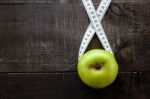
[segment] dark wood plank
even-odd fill
[[[0,0],[0,3],[48,3],[48,0]]]
[[[149,99],[150,97],[150,90],[149,92],[150,86],[150,73],[149,72],[141,73],[143,72],[139,73],[133,73],[130,79],[132,79],[130,83],[130,87],[131,89],[129,91],[129,95],[131,99],[135,99],[133,98],[140,99]]]
[[[48,0],[48,3],[63,3],[61,4],[66,3],[81,3],[81,0]],[[112,2],[134,2],[132,3],[138,2],[142,3],[142,2],[146,3],[144,2],[150,2],[147,0],[112,0]],[[92,0],[93,3],[98,3],[102,0]]]
[[[62,3],[60,4],[69,3],[81,3],[81,0],[0,0],[0,3]],[[113,2],[150,2],[147,0],[113,0]],[[101,1],[99,0],[91,0],[95,3],[99,3]]]
[[[25,73],[6,73],[0,74],[0,91],[1,99],[42,99],[40,98],[47,99],[67,99],[71,97],[73,99],[96,99],[98,98],[107,99],[149,99],[150,97],[149,89],[150,87],[150,77],[149,79],[150,72],[145,72],[141,73],[119,73],[119,74],[115,82],[110,86],[106,88],[99,90],[94,90],[86,86],[81,82],[76,73]]]
[[[0,92],[1,97],[0,99],[20,99],[18,98],[25,99],[48,99],[48,97],[52,99],[58,99],[62,97],[62,81],[63,75],[58,73],[52,74],[45,74],[47,73],[41,74],[26,74],[22,73],[16,74],[8,73],[10,74],[1,74],[0,77],[0,81],[1,85]]]
[[[0,72],[41,72],[72,71],[76,71],[77,59],[78,50],[81,40],[86,29],[89,23],[89,21],[85,11],[81,3],[65,3],[63,4],[52,3],[48,4],[0,4]],[[150,25],[149,18],[150,9],[150,3],[145,1],[146,2],[137,2],[139,1],[131,2],[127,2],[124,1],[120,2],[116,2],[112,3],[103,21],[103,27],[104,27],[112,47],[115,52],[115,55],[120,67],[120,71],[150,71],[150,57],[149,59],[150,53],[149,49],[150,47],[149,29]],[[93,39],[93,40],[88,49],[89,50],[93,48],[102,48],[96,36]]]

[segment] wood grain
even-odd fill
[[[114,0],[104,18],[102,23],[115,54],[115,56],[119,65],[119,73],[117,78],[111,86],[100,90],[95,90],[88,87],[81,82],[76,72],[78,49],[85,31],[89,23],[89,20],[81,2],[81,0],[0,0],[0,99],[71,99],[96,99],[100,98],[105,99],[150,99],[150,62],[150,33],[150,14],[150,0]],[[103,48],[95,34],[87,50],[98,48]],[[97,8],[100,1],[98,0],[92,0]]]
[[[81,0],[0,0],[0,3],[62,3],[60,4],[69,3],[81,3]],[[147,0],[111,0],[114,2],[134,2],[132,3],[138,2],[142,3],[143,1],[143,3],[146,2],[150,2]],[[98,3],[102,0],[91,0],[95,3]]]
[[[110,86],[106,88],[99,90],[94,90],[84,85],[79,79],[76,73],[1,73],[0,78],[0,89],[1,99],[42,99],[40,98],[47,99],[56,99],[60,98],[63,99],[67,99],[71,97],[73,99],[95,99],[99,98],[108,99],[134,99],[132,98],[141,99],[149,99],[150,97],[149,89],[150,83],[150,77],[149,79],[150,72],[141,73],[139,72],[135,72],[133,73],[119,73],[119,74],[115,82]]]
[[[76,71],[77,61],[77,56],[80,43],[84,33],[89,23],[89,20],[83,7],[81,3],[67,3],[59,4],[61,3],[38,4],[23,4],[18,3],[12,4],[1,3],[0,6],[0,72],[59,72]],[[115,53],[116,58],[119,64],[120,70],[121,72],[140,71],[150,71],[150,57],[150,44],[149,31],[150,23],[149,19],[150,7],[150,3],[145,1],[146,2],[126,2],[124,1],[120,2],[116,0],[111,5],[103,21],[103,26],[106,32],[112,47]],[[88,50],[95,48],[103,48],[95,35],[92,41],[88,48]],[[99,5],[96,2],[95,5]]]
[[[137,98],[140,99],[149,99],[150,97],[150,90],[149,92],[150,84],[149,74],[150,76],[149,72],[143,72],[145,73],[140,72],[142,73],[133,73],[130,79],[132,79],[132,82],[131,80],[130,85],[131,89],[129,91],[129,95],[131,99]],[[140,94],[138,97],[133,94],[138,94],[136,95]]]
[[[48,0],[0,0],[0,3],[48,3]]]

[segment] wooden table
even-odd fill
[[[119,65],[119,74],[115,82],[110,86],[104,89],[98,90],[91,89],[83,84],[78,77],[76,68],[77,66],[77,57],[79,46],[85,31],[89,23],[89,20],[82,4],[80,0],[0,0],[0,99],[150,99],[150,0],[114,0],[105,16],[102,23],[109,39]],[[95,48],[102,48],[102,47],[96,35],[95,35],[87,50]],[[99,0],[93,0],[96,7],[99,3]]]

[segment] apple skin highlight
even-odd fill
[[[95,50],[91,50],[84,54],[80,59],[77,67],[78,73],[78,74],[80,78],[83,82],[84,83],[90,87],[94,88],[99,89],[106,87],[113,83],[117,76],[118,72],[118,65],[114,57],[114,55],[104,50],[98,49],[93,49]],[[98,64],[102,67],[97,68],[97,67],[94,66]]]

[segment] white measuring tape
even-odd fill
[[[95,31],[97,35],[102,44],[102,45],[106,51],[107,51],[113,54],[113,52],[110,45],[106,35],[103,28],[101,24],[102,19],[104,16],[111,2],[111,0],[102,0],[99,6],[98,7],[97,12],[95,9],[93,4],[91,0],[82,0],[82,2],[85,8],[91,22],[87,29],[85,33],[82,41],[80,47],[78,57],[78,61],[80,58],[84,53],[91,40],[95,33]]]

